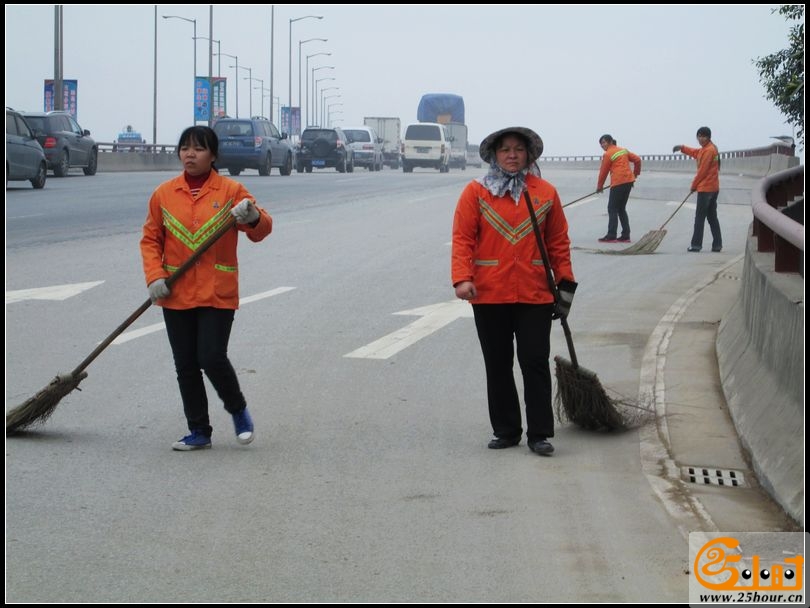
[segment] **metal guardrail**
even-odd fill
[[[165,154],[176,155],[176,144],[148,144],[105,142],[97,142],[98,149],[99,153],[116,153],[120,152],[129,153],[160,154]]]
[[[753,234],[757,239],[757,251],[762,252],[774,252],[774,272],[795,272],[804,276],[803,264],[805,235],[804,223],[804,166],[800,165],[774,174],[759,181],[752,191],[752,210],[754,215]]]
[[[720,159],[746,158],[762,156],[768,156],[772,154],[781,154],[787,156],[794,156],[794,149],[792,146],[779,142],[763,147],[721,152],[719,153]],[[562,163],[569,162],[601,162],[603,154],[597,155],[567,156],[544,156],[539,160],[542,162]],[[647,161],[666,161],[693,160],[685,154],[675,153],[677,154],[664,154],[640,155],[642,162]]]

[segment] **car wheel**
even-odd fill
[[[296,169],[298,173],[302,173],[304,171],[304,167],[302,163],[297,163]]]
[[[69,171],[70,165],[69,158],[69,154],[67,150],[63,150],[62,154],[54,166],[53,171],[54,175],[58,177],[63,177],[67,175]]]
[[[286,160],[284,164],[280,169],[280,174],[283,176],[289,176],[292,172],[292,155],[288,153]]]
[[[271,161],[271,156],[268,154],[265,158],[263,164],[258,167],[258,171],[260,176],[270,176],[272,166]]]
[[[30,180],[31,183],[34,189],[41,189],[45,186],[47,175],[47,164],[44,160],[40,165],[39,170],[36,177]]]
[[[83,171],[86,176],[92,176],[96,174],[97,170],[97,164],[98,160],[97,155],[97,150],[92,150],[88,165],[88,166],[83,169]]]
[[[228,171],[230,175],[237,176],[242,172],[242,168],[228,168]]]
[[[336,170],[341,173],[347,172],[346,171],[347,167],[347,165],[345,157],[337,162],[336,163]]]
[[[312,173],[313,168],[311,164],[307,164],[305,168],[306,173]]]
[[[354,170],[354,164],[353,157],[349,162],[349,163],[346,169],[348,171],[346,172],[352,173]]]

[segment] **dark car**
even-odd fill
[[[42,146],[48,161],[48,166],[58,178],[67,175],[70,168],[82,168],[85,175],[91,176],[96,174],[98,157],[98,147],[89,130],[82,129],[70,113],[62,111],[50,112],[26,112],[22,113],[38,141]]]
[[[262,117],[254,117],[249,119],[223,118],[218,120],[213,128],[219,139],[219,152],[215,164],[218,169],[227,169],[231,175],[238,175],[246,168],[257,169],[260,175],[265,176],[270,175],[271,167],[278,167],[281,175],[288,176],[292,172],[294,152],[286,133],[280,133],[274,124]]]
[[[354,172],[354,161],[353,152],[345,134],[339,127],[327,128],[312,127],[304,130],[301,136],[297,156],[297,171],[310,173],[314,167],[318,168],[335,167],[338,172]]]
[[[47,171],[47,161],[41,146],[34,136],[24,118],[17,112],[7,107],[6,112],[6,186],[10,180],[29,180],[35,189],[42,189],[46,183]]]

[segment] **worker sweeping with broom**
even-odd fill
[[[548,456],[555,451],[549,440],[554,434],[551,373],[549,365],[551,320],[559,315],[567,316],[576,286],[571,264],[568,226],[556,188],[529,170],[542,153],[543,141],[533,130],[522,127],[510,127],[491,133],[480,145],[480,157],[490,165],[488,173],[465,186],[456,206],[452,238],[451,275],[456,297],[471,302],[486,371],[488,408],[494,436],[487,446],[492,450],[519,445],[523,433],[520,402],[513,372],[515,345],[523,379],[528,447],[535,453]],[[546,278],[547,271],[534,238],[532,219],[523,198],[527,194],[547,247],[560,295],[557,303]]]
[[[212,429],[209,418],[208,403],[202,372],[207,376],[233,420],[237,441],[245,445],[254,439],[254,426],[234,369],[228,357],[228,345],[235,312],[239,305],[237,249],[238,236],[241,231],[254,243],[262,240],[272,231],[272,217],[256,203],[242,183],[219,175],[214,166],[218,151],[218,139],[212,128],[194,125],[183,132],[178,143],[178,155],[183,165],[184,173],[160,185],[151,196],[140,246],[150,300],[162,308],[189,433],[171,446],[175,450],[184,451],[210,448]],[[182,263],[215,232],[227,227],[224,233],[184,275],[169,285],[166,281]]]

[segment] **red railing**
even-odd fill
[[[804,251],[804,166],[800,165],[774,174],[759,181],[752,191],[752,208],[754,216],[753,234],[757,239],[757,251],[762,252],[774,252],[774,268],[775,272],[794,272],[804,275],[803,263]]]

